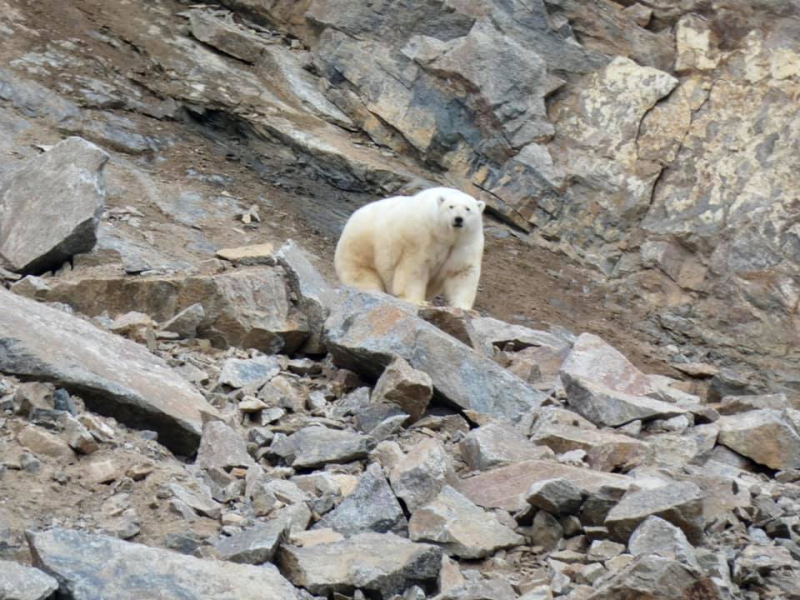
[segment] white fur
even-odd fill
[[[421,304],[442,292],[450,306],[470,310],[474,303],[480,276],[484,242],[482,219],[485,203],[455,189],[439,187],[426,190],[413,196],[398,196],[374,202],[355,211],[346,224],[336,249],[334,262],[337,274],[342,283],[364,290],[386,292],[409,302]],[[454,226],[456,217],[463,219],[463,227]]]

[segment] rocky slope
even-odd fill
[[[0,0],[0,444],[0,598],[286,598],[487,600],[569,598],[800,598],[800,400],[797,396],[797,207],[793,192],[798,64],[797,3],[498,1],[321,2],[121,3]],[[488,200],[498,221],[487,221],[488,245],[477,314],[414,306],[329,286],[332,242],[352,209],[383,194],[418,189],[433,182],[456,185]]]

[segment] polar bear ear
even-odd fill
[[[481,213],[485,211],[484,210],[486,205],[484,201],[479,200],[477,202],[479,210]]]
[[[441,205],[445,202],[445,197],[443,196],[439,196],[438,199],[438,204]]]

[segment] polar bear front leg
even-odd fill
[[[398,264],[395,270],[392,289],[393,295],[410,303],[421,305],[426,304],[426,292],[428,284],[428,271],[423,261],[414,260],[413,258],[406,258]]]
[[[469,266],[459,271],[446,279],[443,286],[444,295],[447,302],[451,307],[467,310],[472,310],[477,292],[480,275],[480,269],[473,266]]]

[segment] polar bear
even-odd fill
[[[334,260],[336,273],[342,283],[362,290],[385,292],[414,304],[422,304],[442,293],[450,306],[469,310],[473,306],[480,276],[484,243],[482,214],[486,204],[458,190],[444,187],[437,187],[422,191],[413,196],[396,196],[371,203],[354,212],[346,224],[336,248]]]

